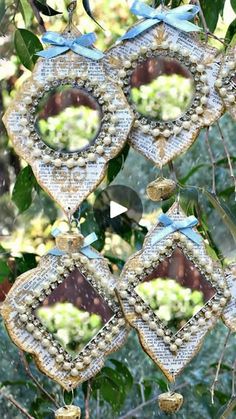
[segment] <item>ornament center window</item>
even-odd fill
[[[190,108],[194,98],[195,90],[195,85],[192,74],[185,65],[175,59],[160,56],[158,57],[151,57],[137,65],[131,76],[131,85],[130,100],[133,106],[138,113],[151,120],[166,121],[170,121],[178,119],[182,115]]]
[[[107,303],[98,293],[92,285],[87,281],[82,273],[76,268],[44,301],[36,310],[36,315],[44,326],[54,337],[58,341],[65,351],[75,359],[84,348],[99,332],[113,316],[113,312]]]
[[[101,128],[102,110],[100,106],[93,96],[89,94],[86,90],[81,88],[64,85],[51,90],[39,101],[36,112],[35,126],[43,142],[49,147],[54,150],[67,153],[79,152],[86,149],[90,146],[94,144]]]
[[[184,254],[179,248],[176,248],[170,257],[168,257],[157,266],[135,289],[137,293],[142,299],[152,310],[168,329],[175,333],[185,325],[187,321],[200,311],[207,302],[213,298],[216,293],[215,289]]]

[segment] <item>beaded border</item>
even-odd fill
[[[227,108],[233,117],[236,118],[236,49],[230,52],[229,55],[226,55],[225,60],[221,68],[220,73],[215,83],[215,87],[218,89],[219,93],[223,100]]]

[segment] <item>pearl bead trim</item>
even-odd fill
[[[227,58],[224,66],[220,73],[220,75],[216,81],[215,86],[218,90],[220,95],[226,103],[230,106],[231,106],[235,105],[236,99],[236,65],[236,57],[234,56],[229,56]]]

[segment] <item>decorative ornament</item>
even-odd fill
[[[201,128],[212,124],[222,115],[224,108],[221,98],[215,88],[215,82],[218,76],[221,59],[218,54],[218,50],[200,42],[197,37],[189,32],[201,30],[197,26],[188,21],[194,17],[198,11],[197,6],[187,5],[171,10],[160,8],[155,9],[136,0],[131,8],[132,13],[145,18],[133,26],[122,38],[120,43],[108,50],[105,58],[106,66],[112,76],[119,78],[125,95],[135,115],[134,126],[129,137],[131,145],[138,151],[157,165],[161,167],[188,149],[197,137]],[[169,111],[160,117],[156,107],[150,110],[148,105],[140,103],[140,99],[136,90],[153,80],[153,76],[168,75],[173,74],[173,68],[178,76],[184,76],[185,80],[189,83],[191,95],[183,111],[178,111],[177,117],[169,117]],[[158,106],[162,98],[162,93],[155,98]],[[145,99],[148,94],[145,90]]]
[[[20,276],[16,281],[6,298],[1,310],[8,332],[14,343],[23,350],[32,354],[39,369],[44,373],[62,385],[65,390],[71,390],[92,377],[100,371],[107,355],[120,348],[127,336],[127,326],[115,297],[114,290],[117,286],[117,281],[111,274],[106,261],[97,251],[90,246],[97,237],[93,234],[82,240],[82,236],[76,233],[62,234],[55,231],[57,247],[41,259],[38,267]],[[69,309],[68,327],[64,330],[62,325],[56,326],[61,317],[60,313],[64,313]],[[68,415],[60,416],[61,412],[57,412],[58,417],[78,417],[78,412],[72,414],[74,408],[70,407]],[[66,309],[63,304],[67,304]]]
[[[167,179],[163,177],[160,177],[155,180],[149,184],[146,191],[148,196],[152,201],[156,201],[156,202],[164,200],[169,198],[173,195],[177,188],[177,185],[175,181],[171,179]]]
[[[181,394],[170,392],[166,393],[164,393],[158,396],[158,403],[161,410],[167,414],[172,414],[178,412],[181,408],[183,404],[183,397]]]
[[[66,406],[59,409],[55,412],[55,419],[80,419],[81,417],[81,410],[80,408],[76,406],[70,405],[71,406]]]
[[[179,205],[175,203],[167,213],[160,216],[158,223],[147,236],[142,249],[128,260],[122,272],[118,292],[119,297],[125,317],[131,326],[137,330],[142,347],[172,383],[199,350],[208,331],[215,326],[218,319],[222,314],[231,294],[227,287],[227,284],[220,266],[208,256],[202,237],[195,228],[198,222],[194,216],[188,217],[179,209]],[[178,305],[178,299],[176,295],[184,295],[183,299],[189,300],[189,311],[181,315],[182,310]],[[172,397],[167,396],[167,403],[172,404]],[[164,396],[164,405],[166,400]]]
[[[70,21],[69,25],[62,34],[47,32],[43,37],[44,42],[51,44],[49,48],[37,54],[44,58],[38,60],[31,76],[23,85],[7,111],[3,119],[16,152],[31,165],[38,182],[62,208],[68,216],[74,213],[81,203],[96,187],[101,181],[105,174],[107,163],[118,154],[126,142],[133,120],[133,116],[126,99],[121,89],[114,80],[107,75],[101,61],[103,54],[92,46],[96,38],[93,33],[82,35],[71,22],[72,16],[70,10]],[[83,145],[84,138],[79,138],[80,131],[73,137],[76,142],[70,150],[65,150],[64,137],[61,137],[61,128],[56,129],[52,126],[45,128],[45,121],[55,116],[58,107],[65,109],[68,105],[76,107],[81,100],[81,95],[87,99],[97,111],[100,121],[98,130],[89,144]],[[69,129],[75,129],[77,121],[73,124],[68,126],[67,136],[70,141]],[[44,138],[50,134],[50,142]],[[66,123],[71,120],[69,114]],[[55,102],[52,107],[52,98]]]
[[[225,56],[221,68],[219,75],[215,83],[216,88],[218,89],[219,93],[222,98],[227,110],[235,120],[236,118],[236,48],[232,48]]]

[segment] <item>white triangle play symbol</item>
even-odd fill
[[[128,211],[128,208],[125,207],[121,205],[114,201],[110,201],[110,217],[111,219],[116,217]]]

